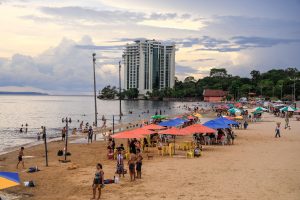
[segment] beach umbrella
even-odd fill
[[[293,112],[297,113],[300,113],[300,109],[299,109]]]
[[[154,115],[150,118],[155,119],[165,119],[166,117],[167,116],[159,115]]]
[[[121,139],[140,138],[144,138],[146,136],[143,136],[149,134],[153,133],[152,131],[145,129],[140,128],[138,129],[137,129],[121,132],[117,134],[112,135],[112,138]]]
[[[20,181],[19,174],[16,172],[0,172],[0,190],[11,187],[15,186],[20,185]]]
[[[151,124],[147,125],[141,128],[144,128],[142,129],[153,130],[158,130],[165,129],[165,127],[155,124]]]
[[[192,115],[198,118],[202,118],[203,116],[201,114],[197,113],[193,113]]]
[[[253,110],[256,111],[266,111],[268,110],[262,107],[257,107]]]
[[[293,112],[297,109],[295,109],[290,106],[288,106],[281,108],[280,111],[291,112]]]
[[[205,122],[203,125],[213,129],[220,129],[229,128],[231,127],[227,124],[223,122],[214,120],[210,120],[210,121]]]
[[[208,127],[201,124],[193,124],[193,125],[186,127],[182,129],[181,130],[181,135],[186,135],[198,133],[213,133],[217,132],[213,129]]]
[[[232,108],[228,110],[231,114],[240,115],[241,114],[241,110],[236,108]]]
[[[238,125],[238,122],[237,122],[233,120],[228,119],[223,117],[220,117],[213,120],[218,121],[220,121],[226,123],[228,125],[232,125],[230,124],[234,125]]]
[[[240,108],[244,106],[239,102],[233,105],[238,108]]]

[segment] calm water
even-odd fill
[[[6,96],[0,95],[0,152],[8,148],[36,141],[37,133],[42,125],[47,126],[47,134],[51,137],[56,137],[60,135],[60,130],[65,124],[60,120],[64,117],[72,117],[72,122],[69,128],[79,127],[79,121],[89,122],[91,124],[94,120],[94,100],[92,96],[20,96],[16,95]],[[161,110],[164,115],[172,115],[186,112],[184,105],[192,106],[195,105],[201,106],[202,104],[191,102],[171,102],[149,101],[122,101],[122,111],[124,115],[121,122],[129,122],[135,120],[148,118],[157,111]],[[119,111],[119,101],[113,100],[109,101],[103,100],[97,100],[98,112],[98,126],[102,125],[101,118],[103,114],[107,120],[107,125],[112,124],[112,115],[118,115]],[[22,124],[24,125],[28,122],[28,133],[20,133],[19,130]],[[150,114],[143,113],[149,110]],[[129,114],[129,111],[133,111],[133,114]],[[119,123],[117,119],[115,123]]]

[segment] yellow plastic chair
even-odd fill
[[[186,154],[186,158],[190,158],[188,157],[193,158],[194,158],[194,153],[191,149],[190,151],[187,151]]]

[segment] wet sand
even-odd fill
[[[282,130],[282,138],[274,138],[275,122],[280,121],[284,124],[283,119],[264,114],[264,122],[259,122],[249,125],[249,130],[235,130],[237,137],[234,145],[222,146],[204,146],[203,156],[195,159],[186,159],[183,152],[178,152],[180,156],[170,157],[166,156],[162,157],[156,155],[156,149],[154,152],[154,160],[145,159],[143,165],[143,178],[134,182],[129,182],[129,175],[125,175],[120,184],[114,184],[106,185],[102,192],[102,199],[163,199],[203,199],[207,200],[218,199],[238,199],[256,199],[265,200],[269,199],[300,200],[300,122],[291,120],[291,130]],[[104,165],[105,178],[113,178],[115,169],[115,161],[107,160],[105,142],[97,142],[89,145],[85,144],[69,144],[69,151],[73,154],[70,158],[72,162],[78,164],[80,168],[73,170],[66,170],[70,163],[66,164],[58,162],[57,150],[63,148],[63,142],[53,142],[48,144],[49,152],[49,167],[44,167],[44,147],[40,145],[25,149],[25,155],[36,156],[24,160],[27,167],[37,165],[41,168],[40,172],[29,174],[19,169],[21,181],[34,180],[37,184],[35,188],[28,188],[21,186],[6,189],[5,192],[21,195],[20,199],[70,199],[79,200],[91,198],[91,188],[96,163],[100,162]],[[0,156],[0,171],[15,171],[17,152],[14,152]],[[180,138],[185,141],[190,138]]]

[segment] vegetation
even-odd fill
[[[119,92],[118,92],[116,87],[114,85],[113,87],[109,85],[107,86],[106,86],[100,91],[99,92],[98,98],[101,99],[115,99],[116,97],[119,98]],[[126,90],[124,90],[121,94],[121,99],[124,99],[125,97],[130,100],[138,98],[139,93],[138,89],[134,88]]]
[[[238,99],[241,97],[248,97],[250,94],[254,96],[259,96],[267,98],[287,100],[292,100],[294,87],[294,78],[299,80],[295,81],[296,89],[296,98],[300,99],[300,72],[297,68],[275,69],[270,70],[264,73],[260,73],[260,71],[254,70],[250,72],[250,77],[245,77],[235,76],[228,74],[226,68],[212,68],[210,72],[209,76],[197,80],[192,76],[186,77],[183,81],[179,81],[176,77],[174,88],[167,88],[160,90],[153,90],[152,93],[147,93],[150,98],[162,99],[165,98],[186,98],[193,97],[201,99],[203,98],[203,93],[204,89],[220,89],[230,92],[226,98],[227,100],[234,99]],[[135,89],[131,89],[123,92],[126,97],[130,99],[138,98],[138,91]]]

